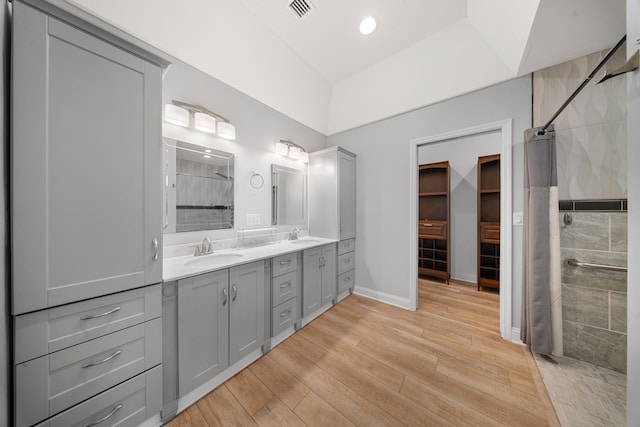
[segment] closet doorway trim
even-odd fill
[[[416,139],[410,141],[409,169],[410,173],[410,231],[410,291],[409,296],[410,310],[417,310],[418,296],[417,252],[418,238],[417,188],[418,184],[418,147],[425,145],[499,130],[501,134],[501,209],[501,220],[500,229],[501,237],[500,284],[500,331],[503,339],[519,341],[519,329],[512,328],[512,293],[513,280],[512,276],[513,264],[512,245],[513,247],[512,200],[512,118],[500,121]]]

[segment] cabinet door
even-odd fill
[[[322,287],[321,261],[322,249],[318,247],[316,248],[308,249],[303,252],[303,300],[302,302],[303,306],[302,315],[307,316],[321,307],[322,297]]]
[[[333,244],[322,247],[322,257],[321,280],[321,293],[322,291],[321,305],[323,306],[332,302],[336,298],[337,282],[337,274],[336,259],[337,253],[335,244]]]
[[[339,152],[339,180],[339,200],[340,240],[356,238],[356,172],[355,157],[342,152]]]
[[[265,271],[264,260],[231,268],[229,275],[229,289],[230,302],[229,325],[229,361],[231,365],[261,346],[265,340]]]
[[[18,314],[120,291],[161,281],[161,256],[155,249],[161,250],[161,177],[160,173],[161,73],[158,68],[127,52],[18,2],[14,6],[12,33],[12,237],[13,313]]]
[[[180,280],[178,286],[178,337],[179,355],[178,359],[179,369],[179,396],[183,396],[212,378],[228,366],[229,312],[230,296],[228,286],[229,273],[227,269]]]

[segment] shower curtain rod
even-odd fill
[[[601,61],[578,87],[562,105],[557,111],[550,119],[541,129],[535,133],[540,136],[546,134],[548,128],[553,122],[561,113],[573,100],[581,91],[586,85],[626,41],[626,33],[621,39],[607,54]]]

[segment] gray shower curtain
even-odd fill
[[[524,211],[523,284],[521,331],[521,339],[531,351],[540,354],[562,356],[562,321],[561,317],[559,225],[556,148],[554,126],[550,126],[544,135],[537,135],[538,128],[525,131]]]

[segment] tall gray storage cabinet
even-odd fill
[[[355,285],[355,249],[356,227],[356,155],[340,147],[331,147],[310,154],[309,169],[309,230],[311,235],[339,240],[337,251],[337,295],[338,299],[348,291],[352,292]]]
[[[11,82],[11,207],[12,313],[14,317],[15,425],[89,425],[103,419],[119,425],[137,425],[158,412],[162,406],[161,347],[162,218],[161,213],[161,68],[169,63],[108,31],[108,26],[62,2],[26,0],[13,2]]]

